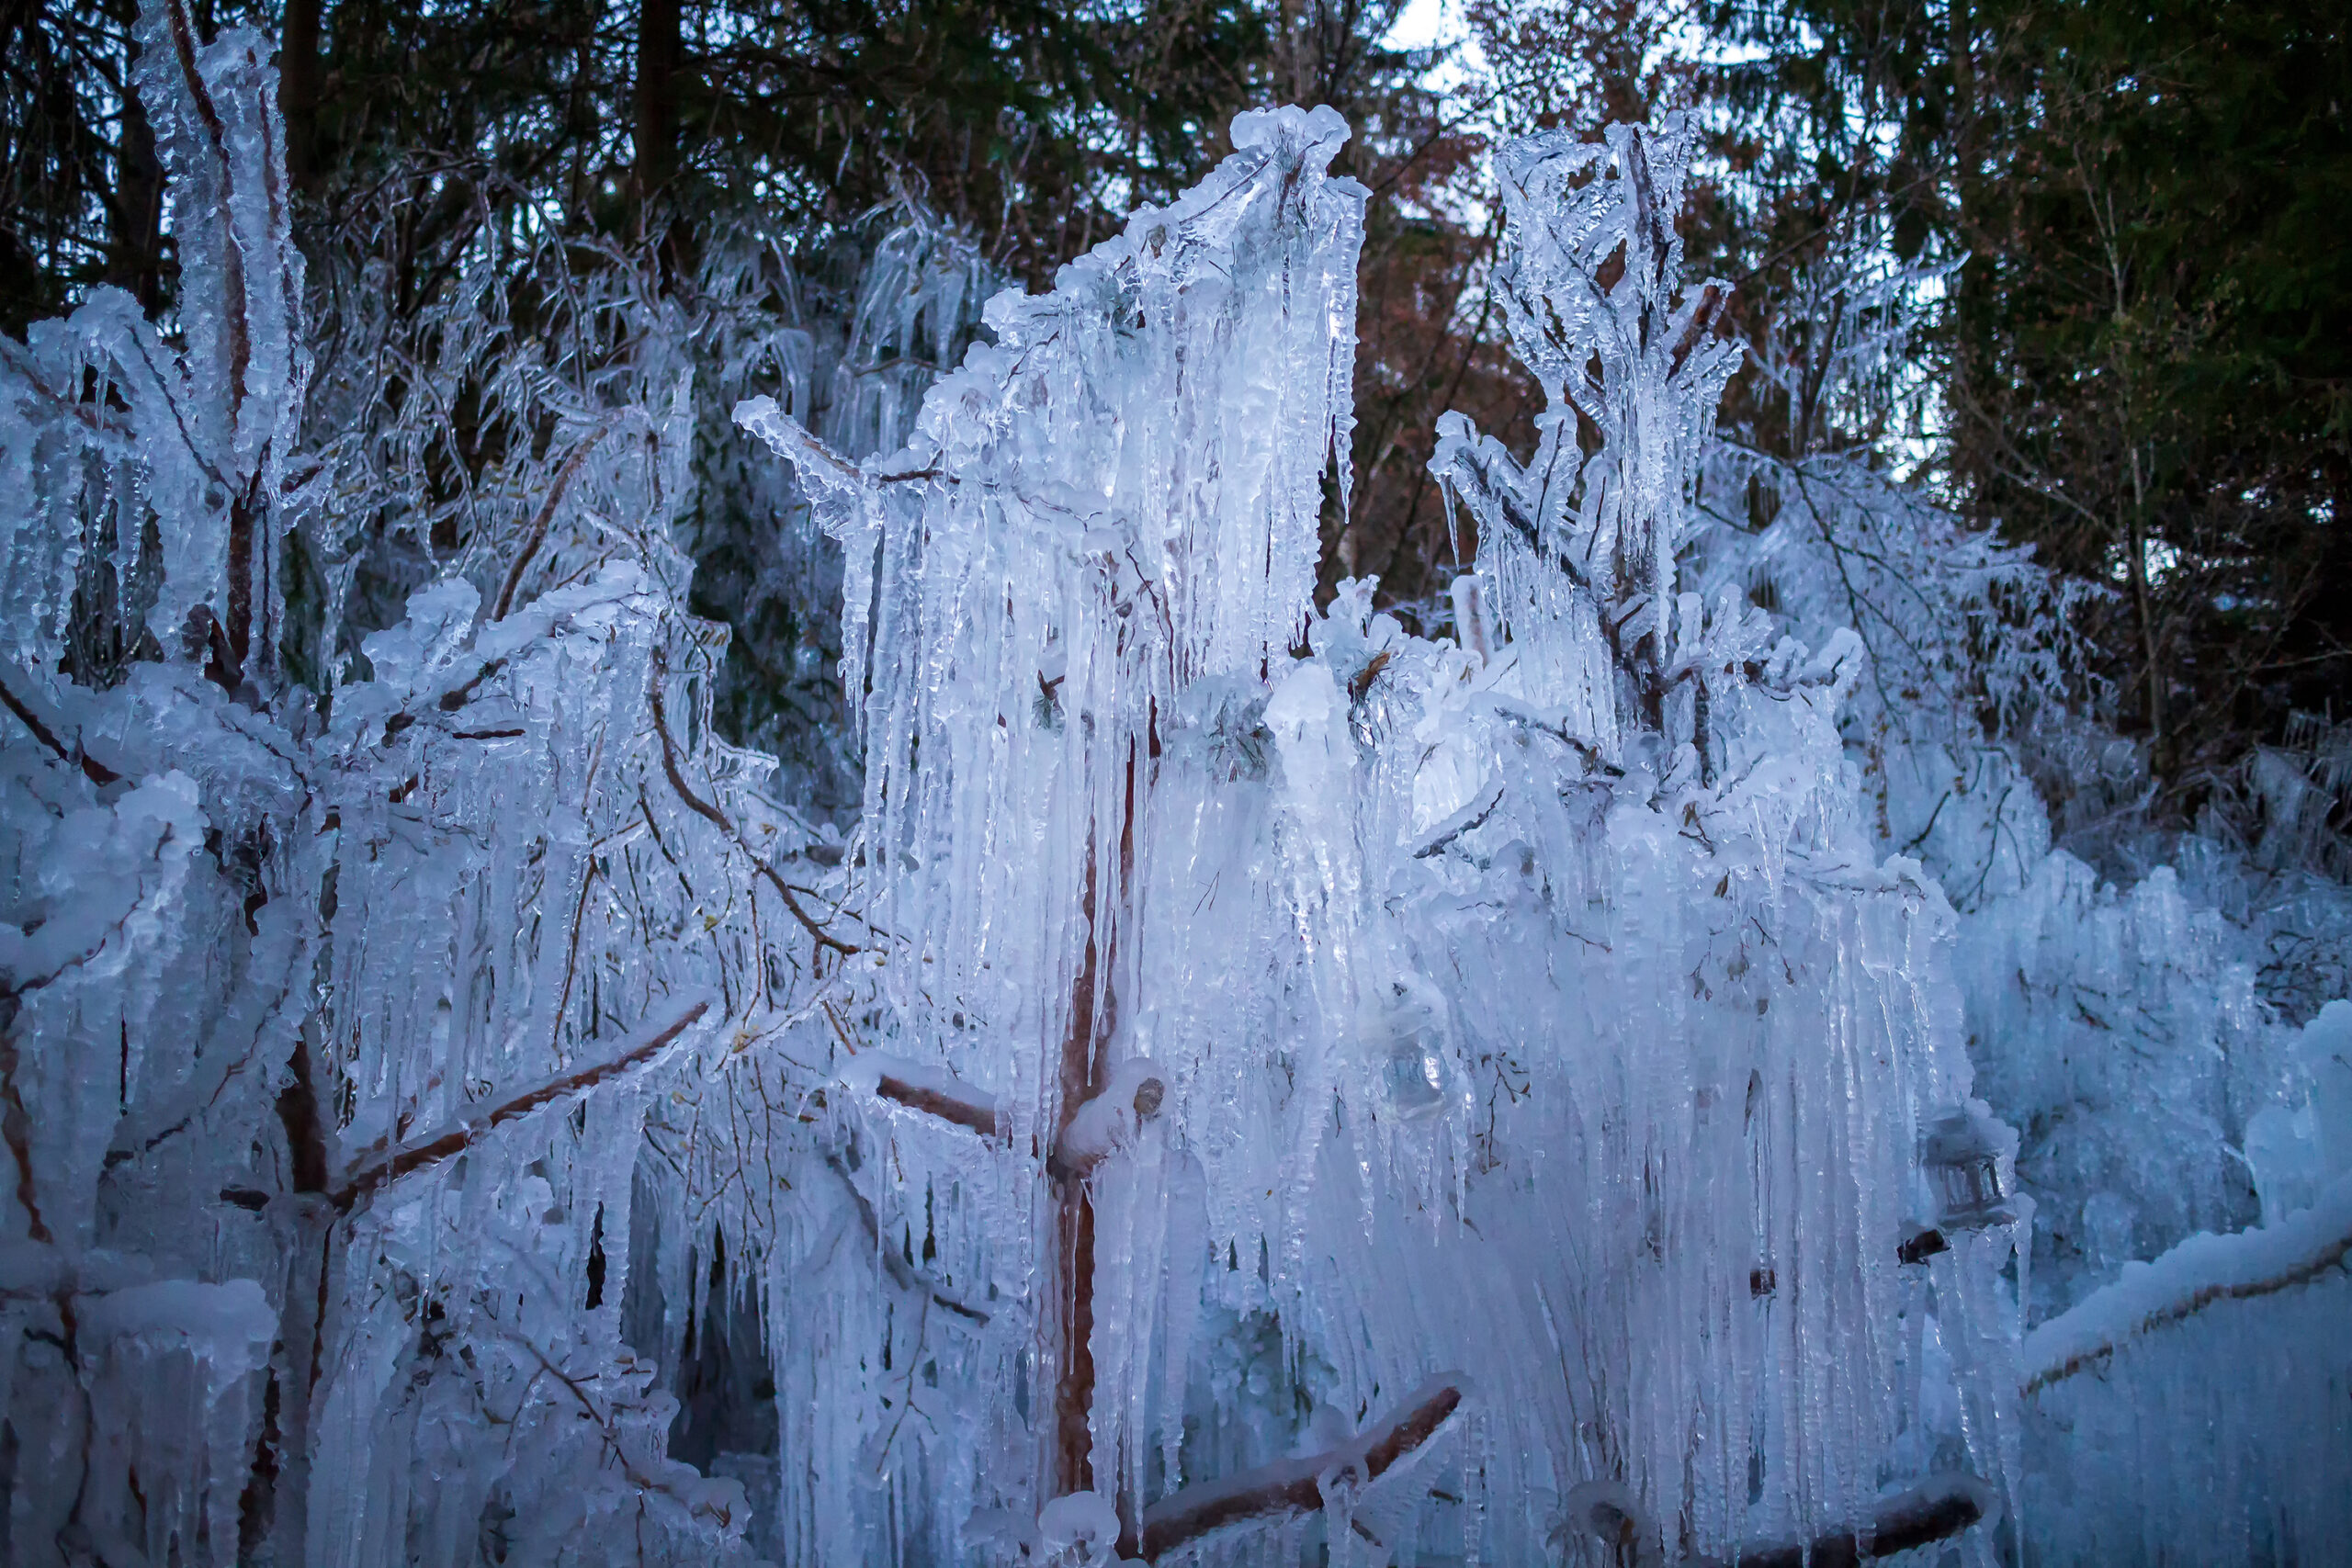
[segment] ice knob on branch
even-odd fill
[[[1079,1106],[1054,1149],[1050,1163],[1054,1175],[1067,1178],[1089,1176],[1108,1156],[1132,1144],[1145,1123],[1158,1115],[1166,1098],[1167,1085],[1164,1072],[1148,1058],[1131,1058],[1114,1067],[1102,1089]]]

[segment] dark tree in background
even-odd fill
[[[1351,502],[1327,505],[1325,581],[1372,573],[1409,618],[1443,620],[1442,588],[1470,551],[1425,472],[1436,412],[1458,407],[1523,448],[1532,441],[1531,391],[1503,352],[1487,282],[1498,234],[1480,155],[1498,135],[1696,107],[1719,153],[1687,219],[1697,258],[1736,284],[1733,321],[1756,342],[1784,326],[1805,269],[1857,244],[1953,269],[1915,302],[1914,347],[1866,416],[1744,377],[1726,405],[1747,439],[1781,457],[1862,441],[1906,443],[1920,482],[1966,516],[2110,589],[2086,623],[2109,721],[2134,741],[2164,820],[2255,816],[2243,765],[2261,747],[2326,750],[2352,657],[2352,302],[2341,216],[2352,196],[2352,39],[2328,8],[2016,0],[1803,0],[1795,6],[1479,0],[1458,14],[1466,51],[1389,48],[1400,0],[1154,0],[1099,9],[1025,0],[294,0],[254,6],[222,0],[198,24],[256,23],[279,39],[289,150],[315,290],[387,289],[393,316],[422,321],[469,269],[505,267],[513,331],[527,335],[563,274],[621,265],[695,308],[713,245],[767,244],[775,287],[729,298],[782,321],[840,320],[888,211],[931,211],[1004,278],[1038,286],[1143,202],[1167,198],[1214,164],[1234,111],[1273,100],[1332,103],[1358,128],[1341,166],[1369,186]],[[174,271],[152,138],[124,85],[133,62],[129,1],[15,0],[0,26],[0,325],[16,332],[103,281],[167,308]],[[753,590],[742,538],[773,520],[729,517],[712,491],[703,607],[737,627],[746,738],[774,740],[760,697],[820,626]],[[485,423],[458,397],[432,482],[455,494],[527,432]],[[460,547],[464,523],[447,518],[432,547]]]
[[[1927,321],[1943,484],[1964,513],[2111,590],[2089,627],[2118,723],[2162,785],[2157,814],[2178,824],[2246,814],[2242,766],[2257,747],[2301,749],[2343,810],[2340,725],[2352,656],[2352,270],[2340,223],[2352,190],[2352,33],[2331,7],[1967,0],[1931,4],[1808,0],[1794,6],[1719,6],[1712,25],[1758,57],[1723,74],[1736,159],[1756,171],[1790,254],[1843,223],[1872,222],[1895,250],[1954,265],[1945,304]]]

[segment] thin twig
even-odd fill
[[[677,744],[668,726],[660,686],[667,670],[657,656],[654,679],[648,689],[651,716],[662,747],[665,776],[684,804],[717,826],[730,838],[752,863],[755,870],[774,886],[790,912],[820,947],[830,948],[848,956],[861,950],[835,937],[803,908],[791,889],[767,860],[754,849],[732,820],[716,805],[695,794],[684,776]]]

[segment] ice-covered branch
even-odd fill
[[[563,1074],[430,1136],[406,1144],[356,1168],[333,1195],[337,1209],[348,1211],[361,1199],[417,1170],[436,1165],[465,1151],[488,1132],[559,1101],[571,1100],[605,1082],[640,1072],[662,1060],[671,1046],[710,1010],[711,998],[697,998],[664,1023],[638,1034],[616,1055],[594,1066]]]
[[[1880,1506],[1866,1530],[1833,1533],[1807,1542],[1743,1549],[1736,1559],[1743,1568],[1836,1568],[1890,1557],[1950,1539],[1997,1514],[1991,1488],[1973,1476],[1958,1473],[1936,1476]],[[1687,1568],[1728,1568],[1712,1559],[1690,1562]]]
[[[1395,1412],[1348,1442],[1316,1455],[1280,1461],[1240,1474],[1183,1489],[1143,1509],[1138,1540],[1122,1544],[1124,1550],[1155,1561],[1217,1530],[1246,1523],[1281,1519],[1322,1508],[1327,1479],[1352,1472],[1370,1483],[1420,1450],[1438,1435],[1463,1403],[1468,1382],[1459,1374],[1448,1373],[1425,1382]]]
[[[89,755],[84,743],[78,739],[71,748],[61,739],[54,728],[39,714],[35,701],[17,693],[10,678],[0,672],[0,700],[28,730],[60,760],[78,769],[92,784],[102,787],[117,782],[122,775]]]
[[[876,1052],[867,1052],[859,1055],[841,1076],[847,1088],[967,1129],[985,1138],[995,1138],[1003,1125],[1002,1110],[996,1098],[946,1071]]]
[[[2120,1278],[2032,1331],[2024,1341],[2022,1393],[2027,1398],[2107,1360],[2133,1337],[2183,1322],[2220,1303],[2262,1298],[2312,1282],[2331,1270],[2345,1268],[2352,1248],[2352,1176],[2339,1178],[2312,1205],[2271,1226],[2225,1235],[2194,1235],[2153,1262],[2127,1264]]]
[[[668,724],[661,686],[664,670],[657,658],[655,679],[649,690],[650,711],[662,746],[664,776],[686,807],[720,829],[750,860],[754,869],[775,889],[788,911],[820,948],[848,954],[859,951],[856,947],[839,939],[807,911],[779,873],[751,843],[736,823],[718,806],[696,793],[687,783],[682,767],[681,750]]]
[[[1060,1179],[1084,1179],[1134,1134],[1141,1123],[1158,1115],[1166,1095],[1166,1082],[1153,1064],[1140,1057],[1120,1065],[1102,1091],[1077,1107],[1048,1158],[1048,1172]]]
[[[988,1324],[991,1315],[942,1292],[931,1276],[908,1262],[904,1257],[882,1242],[879,1218],[870,1199],[859,1189],[847,1164],[838,1153],[827,1152],[824,1164],[847,1191],[869,1244],[875,1247],[888,1278],[900,1291],[927,1296],[932,1303],[975,1324]]]

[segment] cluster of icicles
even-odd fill
[[[1849,638],[1812,653],[1732,596],[1676,592],[1684,496],[1734,354],[1713,331],[1721,289],[1682,283],[1671,224],[1690,146],[1678,128],[1509,148],[1510,324],[1555,408],[1527,466],[1454,423],[1436,464],[1479,523],[1479,570],[1459,586],[1455,638],[1410,637],[1353,581],[1313,610],[1320,475],[1344,436],[1361,190],[1324,171],[1345,127],[1289,109],[1237,122],[1237,153],[1201,187],[1062,271],[1052,294],[992,301],[994,339],[933,388],[908,447],[854,463],[759,402],[738,416],[794,462],[849,561],[846,683],[864,694],[865,919],[891,941],[860,958],[876,998],[835,1056],[924,1259],[918,1282],[814,1246],[785,1267],[775,1314],[826,1334],[779,1339],[789,1557],[848,1562],[872,1536],[879,1487],[910,1560],[955,1561],[980,1517],[1001,1548],[1038,1556],[1188,1545],[1205,1507],[1256,1520],[1214,1550],[1288,1562],[1313,1538],[1339,1562],[1613,1551],[1596,1508],[1675,1562],[1868,1532],[1891,1494],[1934,1473],[1989,1523],[2014,1471],[2014,1313],[1998,1280],[2012,1233],[1989,1227],[1912,1268],[1899,1251],[1938,1212],[1917,1158],[1925,1124],[1967,1099],[1939,892],[1911,867],[1871,858],[1833,718],[1861,662]],[[1091,1534],[1049,1506],[1081,1493],[1097,1500]],[[1442,1416],[1436,1436],[1380,1446],[1419,1415]]]
[[[837,451],[765,399],[743,406],[843,551],[844,682],[865,764],[862,818],[846,840],[763,795],[767,763],[713,737],[708,702],[723,639],[684,613],[693,422],[665,361],[622,410],[560,428],[509,530],[422,587],[323,705],[287,672],[280,541],[300,531],[317,559],[345,453],[299,429],[308,377],[272,75],[250,34],[199,48],[180,0],[147,0],[140,79],[182,222],[182,333],[169,341],[107,290],[0,363],[0,525],[8,615],[0,1030],[0,1556],[13,1562],[1010,1564],[1795,1562],[1944,1541],[1981,1565],[2017,1549],[2028,1383],[2068,1377],[2021,1358],[2015,1142],[1972,1096],[1945,897],[1915,863],[1879,858],[1836,723],[1865,661],[1850,631],[1803,647],[1729,586],[1685,587],[1686,507],[1735,356],[1672,232],[1692,142],[1678,124],[1506,148],[1505,320],[1551,403],[1531,461],[1449,420],[1434,466],[1479,536],[1447,638],[1409,636],[1357,581],[1313,605],[1323,480],[1347,443],[1363,190],[1327,168],[1347,129],[1329,110],[1245,114],[1211,177],[1064,270],[1051,293],[989,300],[984,342],[922,400],[834,410],[887,452]],[[856,341],[955,337],[978,268],[919,241],[884,245]],[[97,592],[130,594],[163,654],[93,682],[79,637]],[[2290,1279],[2330,1245],[2312,1220],[2182,1279]],[[2158,1390],[2189,1360],[2116,1362]],[[2064,1367],[2121,1354],[2059,1336]]]

